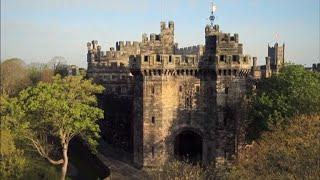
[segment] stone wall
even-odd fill
[[[104,126],[112,127],[115,136],[129,136],[127,146],[133,153],[133,160],[138,167],[149,167],[160,166],[168,160],[176,157],[176,138],[185,131],[191,132],[200,137],[202,144],[200,148],[201,160],[204,164],[214,161],[218,163],[226,160],[234,160],[243,139],[240,132],[242,122],[246,119],[246,114],[243,101],[243,96],[252,82],[262,77],[268,77],[280,67],[270,65],[270,57],[266,58],[266,66],[257,66],[257,59],[253,57],[253,68],[251,65],[252,57],[243,54],[243,46],[240,42],[238,34],[231,35],[220,31],[219,25],[205,27],[205,46],[197,46],[179,49],[174,40],[174,22],[169,22],[168,27],[164,22],[160,22],[160,34],[151,34],[150,39],[144,34],[141,42],[121,42],[116,43],[116,49],[112,48],[104,53],[96,40],[88,43],[88,53],[87,57],[88,65],[88,76],[106,87],[105,97],[112,102],[104,102],[109,105],[119,101],[123,106],[114,111],[109,111],[107,105],[105,112],[110,113],[106,116],[114,119]],[[127,123],[123,126],[118,126],[119,121]],[[130,128],[129,133],[124,133],[125,128]],[[117,145],[122,144],[122,142],[113,142]],[[122,141],[126,138],[118,138]]]

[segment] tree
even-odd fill
[[[22,110],[24,115],[19,123],[21,128],[20,136],[28,140],[38,153],[42,157],[52,164],[57,165],[62,165],[61,179],[65,179],[68,163],[68,148],[70,140],[76,136],[80,136],[94,149],[97,144],[97,138],[99,138],[99,127],[96,122],[103,117],[103,111],[96,107],[97,103],[95,94],[103,92],[103,88],[104,87],[92,84],[90,80],[85,80],[78,76],[76,76],[61,78],[59,75],[54,77],[54,81],[51,83],[45,83],[41,82],[34,87],[30,87],[20,93],[18,99],[17,103]]]
[[[24,62],[21,60],[17,58],[13,58],[11,59],[5,60],[5,61],[1,63],[1,93],[5,93],[11,96],[19,94],[17,93],[32,83],[28,75],[28,71],[26,66]]]
[[[242,152],[242,159],[240,159],[239,164],[234,167],[229,175],[228,179],[318,179],[320,176],[320,161],[319,157],[320,151],[320,115],[312,115],[310,116],[301,116],[291,119],[291,123],[285,128],[279,127],[272,132],[267,132],[263,133],[262,138],[255,143],[249,148]]]
[[[288,65],[281,69],[280,73],[269,78],[260,80],[257,85],[257,89],[250,93],[249,98],[249,120],[247,123],[247,139],[250,141],[259,138],[262,132],[269,131],[278,126],[287,126],[290,122],[291,118],[297,115],[304,114],[308,115],[315,114],[320,112],[320,74],[318,73],[306,71],[303,66],[295,65]]]
[[[17,98],[10,98],[6,95],[0,95],[1,105],[0,103],[1,122],[1,126],[0,130],[1,136],[0,156],[1,160],[0,163],[0,179],[57,179],[57,173],[55,168],[51,167],[43,160],[35,157],[35,152],[30,151],[26,143],[20,136],[20,132],[21,127],[19,122],[24,115],[22,110],[17,104]]]
[[[69,71],[68,73],[68,66],[64,57],[60,56],[57,56],[53,57],[48,63],[48,65],[52,70],[53,68],[54,74],[59,74],[63,77],[68,75]]]
[[[54,70],[50,68],[50,65],[43,63],[31,63],[29,66],[28,64],[29,76],[31,80],[33,85],[36,85],[39,81],[46,82],[52,82],[53,80],[54,74]]]

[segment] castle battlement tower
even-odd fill
[[[241,128],[240,124],[246,119],[243,102],[243,98],[252,77],[261,77],[261,67],[257,66],[257,58],[253,58],[253,68],[250,56],[243,53],[243,47],[238,34],[223,33],[218,25],[214,25],[216,7],[213,4],[210,17],[211,22],[204,29],[206,44],[182,48],[178,48],[174,40],[174,22],[160,22],[160,33],[143,34],[141,42],[118,41],[114,47],[104,53],[96,40],[87,44],[88,77],[93,79],[106,87],[105,95],[100,101],[108,101],[105,111],[107,118],[111,117],[106,125],[106,136],[112,143],[133,153],[134,163],[140,167],[150,167],[159,166],[174,158],[179,159],[187,158],[191,161],[207,164],[213,161],[217,163],[227,160],[234,160],[243,140],[240,134]],[[263,67],[265,74],[270,71],[271,65],[278,65],[282,63],[283,50],[277,46],[275,50],[269,50],[274,60],[267,59],[267,65]]]

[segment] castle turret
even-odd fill
[[[207,25],[205,29],[205,53],[208,54],[215,54],[218,42],[219,30],[219,26],[217,25],[212,26],[208,25]]]
[[[271,66],[280,66],[284,65],[285,61],[285,44],[284,44],[281,46],[280,47],[278,43],[275,43],[275,45],[273,47],[268,45],[268,57],[270,57],[270,62]]]

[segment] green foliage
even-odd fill
[[[76,135],[81,135],[93,147],[98,144],[96,140],[99,136],[99,125],[95,122],[103,117],[103,111],[95,107],[97,104],[95,93],[102,93],[103,87],[92,84],[90,80],[84,80],[80,77],[77,76],[61,78],[60,76],[56,76],[53,83],[44,83],[40,82],[37,86],[28,88],[20,93],[19,98],[19,103],[25,113],[25,118],[23,123],[25,134],[31,138],[48,138],[48,135],[69,141]]]
[[[228,179],[316,179],[320,177],[320,166],[319,162],[320,146],[319,138],[320,140],[320,115],[314,115],[312,116],[303,116],[291,119],[291,123],[285,128],[279,127],[272,132],[267,132],[263,134],[261,139],[250,148],[246,149],[241,153],[243,157],[240,161],[238,165],[234,167],[229,176]]]
[[[62,164],[66,166],[68,162],[67,157],[62,156],[62,151],[66,152],[71,139],[76,136],[80,136],[87,141],[92,149],[96,147],[100,129],[96,121],[103,118],[103,111],[97,107],[96,94],[103,92],[103,87],[91,83],[91,81],[82,79],[80,76],[75,76],[62,78],[57,75],[52,83],[47,83],[41,82],[36,85],[21,91],[18,97],[14,98],[10,98],[5,95],[1,94],[1,150],[1,177],[6,177],[3,179],[57,179],[56,168],[48,166],[48,161],[52,164]],[[34,148],[31,152],[30,146]]]
[[[248,124],[247,137],[249,141],[259,138],[262,132],[270,130],[278,126],[287,126],[290,122],[290,118],[296,115],[303,114],[314,114],[320,112],[320,74],[307,71],[301,66],[297,65],[288,65],[281,70],[279,74],[266,79],[262,79],[257,85],[257,89],[249,94],[249,120]]]
[[[34,153],[29,151],[29,146],[27,146],[27,142],[22,140],[19,133],[21,127],[19,122],[24,114],[19,107],[15,98],[10,98],[5,95],[1,95],[0,98],[1,102],[0,106],[1,120],[1,127],[0,131],[1,135],[1,144],[0,153],[1,151],[0,171],[0,179],[58,179],[57,176],[58,174],[55,168],[51,167],[41,159],[34,158]]]
[[[26,159],[23,155],[23,151],[16,148],[15,144],[14,143],[14,138],[13,136],[8,129],[5,129],[1,128],[1,151],[0,172],[0,178],[3,179],[20,179],[25,173],[26,163]]]

